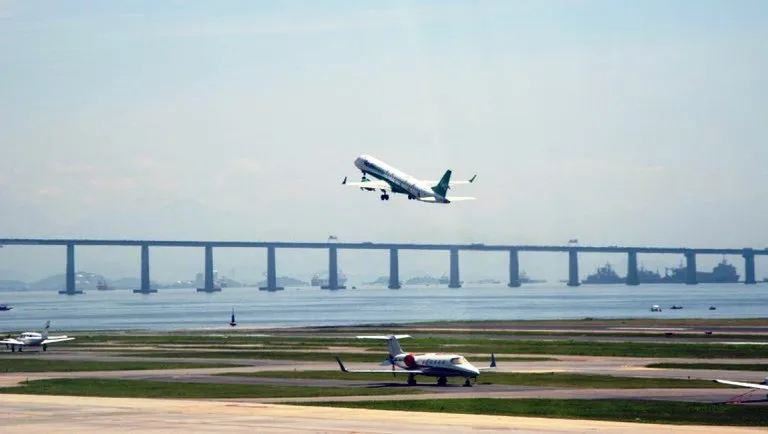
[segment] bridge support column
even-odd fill
[[[509,278],[508,287],[517,287],[521,286],[519,274],[519,259],[518,250],[513,249],[509,251]]]
[[[267,279],[266,286],[258,288],[261,290],[275,291],[285,289],[282,287],[278,287],[276,282],[277,278],[276,273],[276,250],[274,246],[267,246]]]
[[[68,294],[66,295],[82,294],[83,290],[77,290],[76,285],[75,258],[75,244],[66,244],[66,262],[65,285],[65,289],[59,291],[59,294]]]
[[[691,285],[697,285],[696,257],[694,252],[685,252],[686,264],[686,284]]]
[[[346,286],[340,286],[338,282],[338,268],[337,247],[329,247],[329,264],[328,285],[324,286],[321,286],[321,289],[331,289],[329,290],[344,289]]]
[[[141,286],[139,289],[132,291],[135,293],[147,294],[157,292],[157,290],[150,287],[150,274],[149,251],[149,246],[145,244],[141,246]]]
[[[574,286],[572,287],[580,286],[578,267],[578,258],[576,250],[569,250],[569,273],[568,286]]]
[[[754,252],[750,251],[753,249],[745,249],[743,256],[745,260],[745,277],[744,284],[756,284],[755,275],[755,257]]]
[[[459,266],[458,249],[450,249],[450,281],[448,287],[451,288],[460,288],[461,286],[459,270]]]
[[[392,248],[390,251],[390,267],[389,282],[388,289],[400,289],[401,287],[399,276],[399,270],[398,249]]]
[[[204,283],[203,288],[197,288],[198,292],[212,292],[221,291],[221,287],[215,286],[214,278],[213,257],[212,245],[205,245],[204,248]]]
[[[638,285],[639,281],[637,261],[637,252],[631,250],[628,254],[628,267],[626,281],[626,285]]]

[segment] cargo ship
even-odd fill
[[[734,265],[729,264],[724,257],[723,260],[715,266],[711,272],[696,271],[696,278],[698,283],[734,283],[738,282],[740,277]],[[683,265],[675,268],[666,268],[664,277],[662,277],[662,281],[666,283],[686,283],[687,267]]]

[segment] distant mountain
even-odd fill
[[[389,276],[381,276],[379,277],[373,281],[365,283],[367,285],[388,285],[389,283]]]
[[[106,282],[109,287],[115,289],[137,289],[141,288],[141,282],[140,278],[128,277],[118,279],[114,280],[107,280]],[[150,289],[156,289],[161,286],[156,282],[150,280]]]
[[[0,291],[14,291],[23,290],[28,288],[28,286],[25,282],[17,280],[0,280]]]
[[[40,280],[29,285],[29,289],[42,290],[60,290],[65,288],[66,284],[66,274],[60,273]],[[84,290],[95,289],[99,281],[104,279],[104,277],[94,273],[79,271],[75,275],[75,285],[77,290]]]

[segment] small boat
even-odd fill
[[[653,305],[650,309],[650,311],[655,312],[661,312],[662,310],[660,306],[658,305]]]
[[[229,324],[229,325],[233,327],[237,325],[235,318],[234,307],[232,310],[231,316],[231,320]]]
[[[683,306],[674,305],[669,308],[675,310],[682,309],[683,309]]]
[[[8,311],[12,309],[14,308],[5,304],[0,304],[0,311]]]

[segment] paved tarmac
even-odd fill
[[[764,428],[672,425],[557,419],[391,411],[319,407],[306,407],[230,401],[73,397],[21,395],[0,395],[0,425],[6,434],[37,432],[116,433],[126,432],[161,433],[181,432],[190,433],[256,433],[276,434],[299,433],[342,433],[375,434],[413,432],[424,434],[483,433],[514,432],[518,434],[561,434],[591,432],[611,434],[651,434],[672,432],[682,434],[748,434],[765,433]]]

